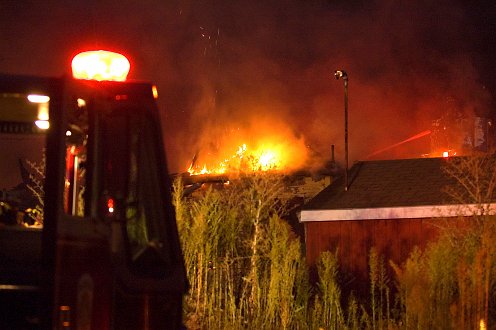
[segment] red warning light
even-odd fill
[[[130,69],[130,62],[124,55],[113,52],[101,50],[95,51],[88,51],[77,54],[72,61],[72,69],[73,77],[77,79],[81,79],[103,81],[125,81]]]
[[[110,198],[107,201],[108,212],[111,213],[115,212],[114,211],[114,199]]]

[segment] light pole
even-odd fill
[[[344,82],[344,134],[345,154],[345,191],[349,190],[348,189],[348,77],[347,73],[343,70],[336,70],[334,75],[337,80],[342,78]]]

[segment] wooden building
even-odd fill
[[[441,221],[460,216],[460,210],[445,191],[446,186],[457,184],[445,173],[445,165],[451,158],[422,158],[410,159],[357,162],[348,172],[348,188],[345,192],[344,178],[337,179],[302,207],[300,214],[300,222],[304,224],[306,253],[308,262],[313,265],[322,251],[338,251],[341,270],[347,277],[346,281],[356,291],[365,290],[368,286],[368,258],[370,250],[373,246],[383,256],[387,266],[389,259],[400,265],[406,259],[414,246],[425,247],[428,241],[434,239],[438,234]]]

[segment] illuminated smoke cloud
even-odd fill
[[[466,115],[490,115],[491,91],[484,87],[483,80],[494,80],[494,71],[481,72],[480,68],[488,68],[482,53],[473,47],[482,45],[487,35],[479,31],[476,19],[463,2],[449,1],[324,1],[240,1],[187,0],[163,1],[92,1],[72,3],[60,1],[33,2],[28,6],[2,5],[0,71],[61,75],[75,49],[110,47],[128,54],[132,63],[130,77],[157,81],[165,131],[165,137],[171,171],[185,171],[194,156],[218,151],[243,138],[252,141],[273,135],[304,144],[311,157],[320,154],[322,159],[330,158],[330,145],[336,144],[336,157],[339,162],[343,152],[343,84],[332,76],[335,69],[346,69],[350,79],[350,154],[352,160],[362,159],[372,153],[430,129],[432,120],[438,119],[451,107]],[[389,152],[388,157],[414,157],[428,150],[429,140],[427,136]]]

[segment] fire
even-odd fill
[[[459,153],[458,151],[451,149],[444,150],[442,149],[438,149],[440,150],[435,150],[428,154],[422,155],[425,157],[438,157],[447,158],[460,155],[463,155],[463,153]]]
[[[241,144],[231,157],[227,158],[215,165],[211,166],[207,166],[207,164],[198,165],[193,162],[187,171],[192,175],[211,174],[223,174],[227,172],[246,171],[257,171],[284,170],[287,166],[287,159],[284,158],[284,154],[282,148],[277,146],[269,146],[263,145],[255,149],[249,149],[247,144]]]
[[[194,156],[187,171],[192,175],[223,175],[236,176],[237,174],[263,171],[280,172],[288,173],[308,167],[311,150],[306,144],[303,136],[298,134],[279,118],[275,118],[270,115],[266,115],[247,120],[240,125],[234,121],[226,125],[218,124],[206,127],[203,134],[199,134],[194,145]]]
[[[276,156],[270,150],[265,152],[260,156],[259,161],[260,166],[265,169],[274,166],[276,166],[277,160]]]

